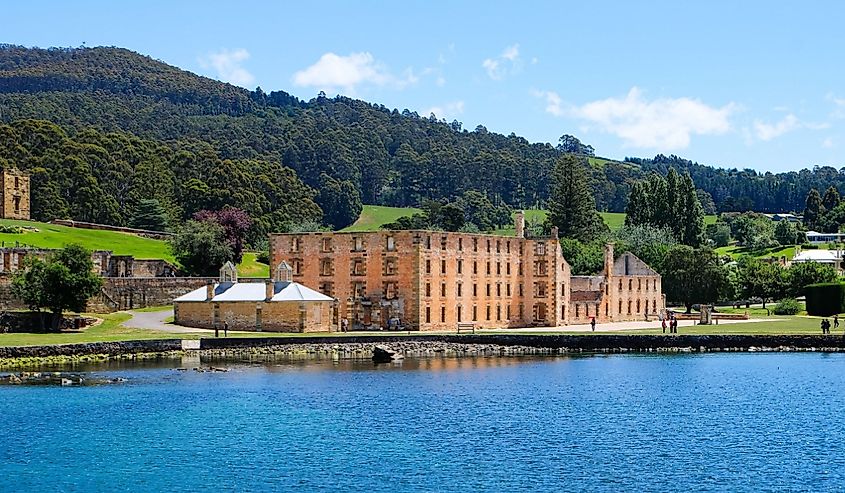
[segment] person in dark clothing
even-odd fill
[[[228,327],[228,322],[226,321],[224,321],[223,327],[224,333],[224,337],[227,337]]]
[[[591,321],[590,322],[591,328],[594,333],[596,325],[596,321],[595,317],[591,317]]]
[[[833,318],[833,326],[834,330],[838,330],[838,329],[840,325],[838,317],[838,314],[835,314]]]

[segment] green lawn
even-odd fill
[[[795,246],[781,246],[758,250],[752,250],[748,248],[734,245],[730,245],[725,247],[720,247],[715,250],[719,255],[729,255],[732,259],[737,259],[742,256],[749,255],[759,258],[779,257],[784,256],[791,260],[795,254]]]
[[[241,277],[253,277],[268,278],[270,274],[269,265],[258,262],[256,258],[258,253],[252,252],[244,252],[242,261],[238,266],[238,275]]]
[[[119,232],[76,228],[46,223],[1,219],[0,224],[36,228],[38,231],[26,231],[20,234],[0,233],[0,245],[7,246],[23,245],[32,247],[56,249],[72,243],[80,244],[90,250],[109,250],[118,255],[132,255],[138,259],[163,259],[172,263],[176,263],[167,242]],[[269,266],[257,262],[255,252],[246,252],[242,262],[238,267],[240,277],[269,277]]]
[[[43,334],[0,334],[0,346],[41,345],[159,339],[194,339],[211,336],[211,332],[183,333],[169,333],[143,329],[127,328],[121,324],[130,317],[129,313],[118,313],[97,316],[104,318],[103,323],[77,333]],[[703,326],[683,326],[679,328],[680,334],[708,335],[729,334],[760,335],[820,334],[819,324],[822,318],[803,316],[769,316],[767,320],[749,323],[723,323],[719,325]],[[265,338],[270,337],[316,337],[392,335],[412,337],[416,335],[426,335],[427,333],[388,332],[316,333],[297,334],[245,332],[230,332],[231,337]],[[589,337],[591,333],[566,331],[564,327],[560,332],[518,332],[507,330],[484,332],[484,334],[547,335],[560,334],[577,335]],[[659,323],[655,321],[654,328],[631,330],[609,333],[615,335],[657,335],[662,333]],[[842,336],[838,331],[835,335]]]
[[[6,246],[13,246],[19,244],[40,248],[60,248],[71,243],[77,243],[91,250],[110,250],[118,255],[133,255],[139,259],[163,259],[173,262],[173,257],[166,242],[119,232],[76,228],[39,222],[8,220],[0,220],[0,224],[35,228],[39,231],[26,231],[20,234],[0,233],[0,241]]]
[[[405,208],[381,206],[369,205],[365,205],[361,215],[354,224],[340,231],[376,231],[384,224],[390,223],[395,221],[401,217],[410,216],[417,212],[422,212],[418,208]]]
[[[0,334],[0,346],[42,345],[115,341],[182,338],[182,334],[172,334],[149,330],[123,327],[122,323],[130,318],[130,314],[117,312],[113,314],[103,315],[95,315],[104,319],[101,324],[86,329],[77,333],[70,332],[41,334],[33,333],[18,333]]]

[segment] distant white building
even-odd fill
[[[815,262],[820,264],[829,265],[837,269],[838,272],[843,273],[843,250],[804,250],[796,253],[795,257],[792,260],[792,264],[796,263]]]
[[[802,218],[801,216],[789,213],[779,213],[771,214],[767,213],[763,215],[776,222],[784,220],[795,223],[800,222]]]
[[[820,244],[836,242],[841,242],[845,241],[845,233],[822,233],[814,231],[807,231],[806,233],[807,241],[812,244]]]

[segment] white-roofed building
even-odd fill
[[[334,299],[292,280],[292,268],[285,262],[280,263],[272,279],[261,282],[238,282],[236,268],[230,261],[221,268],[219,282],[209,284],[174,299],[174,320],[179,325],[202,328],[223,328],[225,323],[229,330],[282,332],[328,332],[334,329]]]
[[[833,243],[845,241],[845,233],[822,233],[810,230],[806,232],[807,241],[812,244],[816,244]]]
[[[800,263],[813,262],[826,265],[829,265],[837,269],[838,272],[843,273],[843,250],[837,250],[809,249],[798,251],[792,260],[792,263]]]

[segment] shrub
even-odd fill
[[[774,308],[773,313],[777,315],[795,315],[801,311],[801,307],[800,303],[796,300],[791,298],[780,300]]]
[[[822,316],[828,316],[842,312],[845,301],[845,286],[841,283],[820,283],[806,286],[804,289],[806,298],[806,308],[809,315]]]
[[[261,250],[257,255],[256,257],[256,261],[260,263],[269,265],[270,262],[269,251],[265,250]]]
[[[11,225],[0,225],[0,233],[11,234],[19,234],[23,233],[23,229],[19,226]]]

